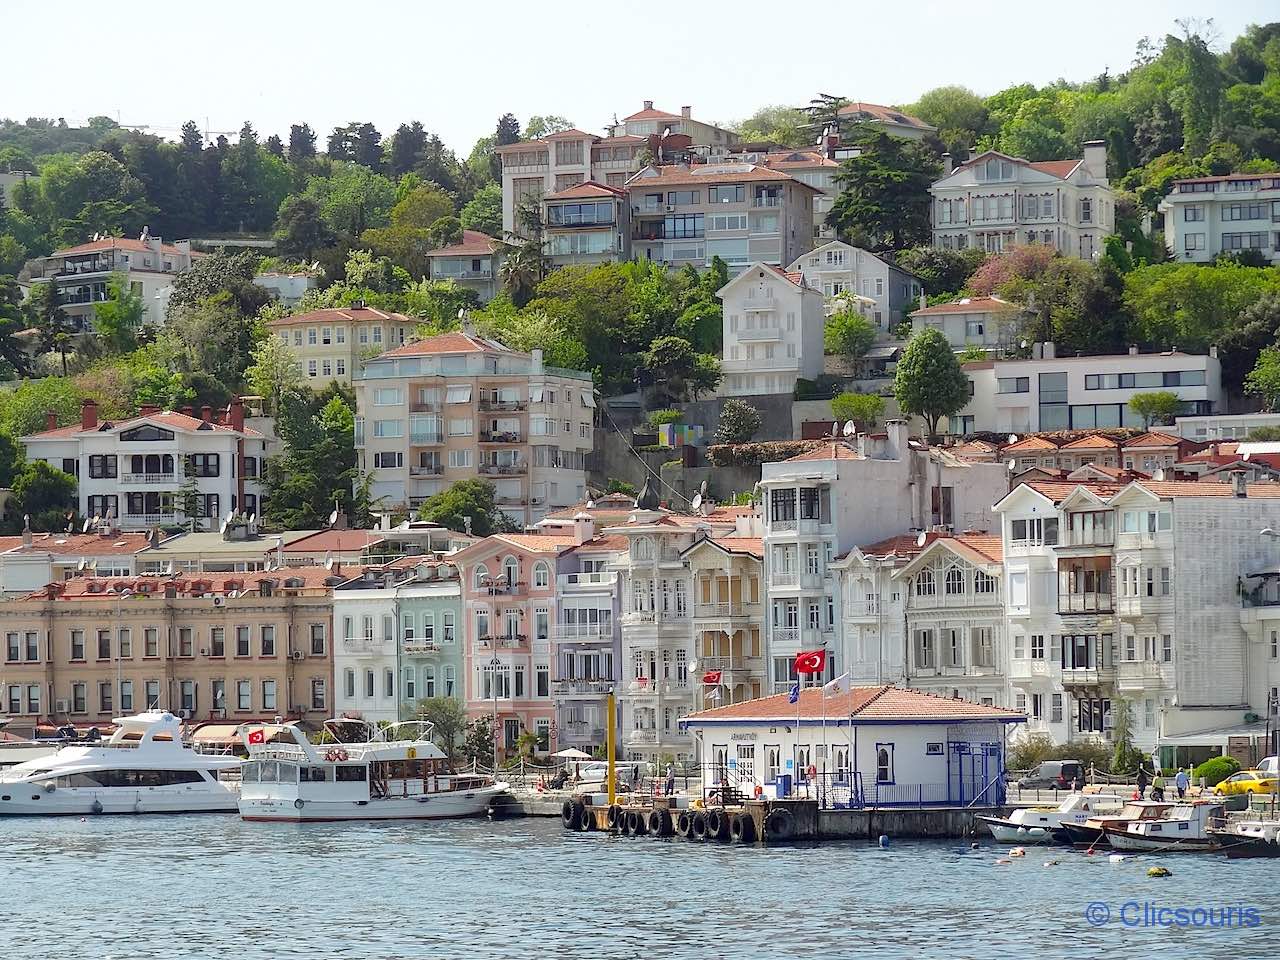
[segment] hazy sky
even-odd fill
[[[226,0],[218,4],[181,3],[135,9],[71,0],[50,9],[43,42],[6,43],[0,61],[0,117],[61,116],[74,123],[102,113],[171,138],[186,118],[217,131],[235,131],[248,118],[264,138],[305,120],[324,137],[335,124],[368,119],[388,136],[400,122],[418,119],[464,157],[478,137],[491,133],[499,115],[561,114],[589,132],[639,109],[645,98],[672,112],[689,103],[704,121],[732,121],[771,103],[803,104],[819,90],[879,104],[909,103],[929,87],[959,83],[985,95],[1017,82],[1077,81],[1128,68],[1138,39],[1177,31],[1176,17],[1213,17],[1223,49],[1246,25],[1280,18],[1277,0],[1186,1],[1126,0],[1048,4],[1002,2],[829,2],[811,4],[756,0],[721,3],[410,2],[307,0]]]

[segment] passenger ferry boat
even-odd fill
[[[1223,802],[1199,800],[1176,804],[1165,817],[1157,819],[1145,819],[1103,828],[1112,847],[1117,850],[1133,852],[1184,852],[1216,849],[1223,845],[1211,828],[1224,826],[1225,822],[1225,808]]]
[[[1090,817],[1105,813],[1118,813],[1125,801],[1118,794],[1082,793],[1070,793],[1055,807],[1039,806],[1016,809],[1006,818],[980,815],[976,818],[987,826],[998,841],[1006,842],[1042,838],[1050,835],[1065,842],[1067,838],[1061,828],[1068,823],[1082,823]]]
[[[1169,810],[1174,806],[1174,802],[1152,801],[1130,801],[1117,813],[1091,817],[1082,823],[1063,823],[1062,828],[1068,842],[1077,846],[1094,847],[1109,847],[1104,828],[1108,826],[1122,827],[1133,821],[1149,819],[1160,819],[1166,816]]]
[[[183,743],[181,721],[169,712],[152,711],[113,720],[116,729],[109,739],[91,744],[67,745],[48,756],[22,762],[0,772],[0,815],[60,815],[230,812],[237,809],[237,783],[234,776],[242,762],[236,757],[203,755]]]
[[[296,723],[283,726],[269,745],[262,727],[246,726],[241,733],[250,758],[244,763],[239,811],[246,821],[309,821],[460,818],[485,814],[494,798],[507,790],[508,785],[486,776],[455,774],[445,754],[431,740],[432,724],[424,721],[405,721],[380,728],[366,721],[343,718],[324,721],[331,743],[312,744]]]

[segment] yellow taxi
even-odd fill
[[[1219,796],[1226,796],[1248,794],[1272,793],[1277,790],[1277,777],[1253,770],[1251,771],[1242,771],[1232,775],[1215,786],[1214,793]]]

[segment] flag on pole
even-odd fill
[[[827,653],[825,649],[810,651],[802,651],[795,658],[794,666],[797,674],[815,674],[822,673],[826,668]]]
[[[847,692],[850,688],[851,672],[847,672],[827,682],[822,688],[824,696],[835,696]]]
[[[247,739],[248,744],[251,745],[265,744],[265,731],[261,729],[257,729],[249,732]]]
[[[703,674],[702,683],[709,685],[719,685],[722,681],[722,671],[718,670],[709,670]]]
[[[717,686],[710,691],[706,696],[706,700],[710,702],[717,702],[721,697],[720,687]]]
[[[789,703],[794,704],[798,703],[800,698],[800,685],[799,681],[793,681],[789,693]]]

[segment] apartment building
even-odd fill
[[[1267,610],[1272,605],[1265,587],[1274,563],[1275,545],[1261,533],[1280,524],[1280,484],[1246,484],[1242,474],[1225,483],[1138,480],[1123,484],[1033,481],[1020,484],[996,505],[1002,524],[1011,679],[1015,705],[1030,715],[1029,731],[1048,733],[1061,742],[1079,739],[1109,739],[1119,700],[1126,701],[1135,745],[1148,750],[1171,739],[1227,747],[1227,730],[1249,735],[1247,713],[1265,717],[1280,677]]]
[[[1035,344],[1031,359],[1001,359],[971,362],[962,365],[971,383],[969,403],[948,421],[948,432],[960,435],[983,431],[1023,433],[1027,432],[1120,427],[1143,428],[1142,420],[1128,405],[1136,393],[1167,391],[1177,394],[1183,405],[1182,414],[1211,414],[1222,407],[1221,368],[1215,347],[1205,356],[1174,351],[1139,355],[1136,346],[1126,354],[1082,357],[1056,357],[1053,343]]]
[[[291,351],[308,385],[317,392],[334,382],[346,385],[356,380],[362,361],[411,340],[419,321],[401,314],[381,311],[358,301],[347,307],[321,309],[268,321],[267,326]]]
[[[799,378],[816,379],[823,371],[823,339],[825,320],[822,295],[806,283],[802,274],[784,271],[763,262],[756,262],[716,291],[723,304],[723,346],[721,395],[792,393]]]
[[[1158,209],[1164,218],[1165,242],[1174,259],[1185,262],[1211,262],[1218,254],[1256,251],[1273,265],[1280,259],[1280,171],[1267,174],[1253,173],[1177,180],[1172,183],[1170,192],[1161,200]]]
[[[77,478],[78,512],[82,517],[112,518],[124,530],[183,524],[194,519],[202,529],[217,529],[222,518],[233,511],[251,515],[262,511],[260,479],[268,443],[261,433],[245,425],[243,401],[236,397],[218,420],[210,407],[204,406],[198,418],[190,407],[179,413],[144,405],[139,416],[116,422],[99,420],[96,401],[84,400],[80,423],[57,428],[51,414],[47,430],[21,438],[28,460],[44,460]],[[188,517],[182,499],[193,483],[195,514]]]
[[[806,284],[820,291],[826,300],[826,312],[830,314],[843,297],[859,297],[869,301],[864,313],[882,336],[891,336],[921,294],[921,284],[914,275],[871,253],[841,241],[831,240],[804,254],[790,263],[787,272],[798,272],[804,277]]]
[[[854,546],[830,564],[840,596],[839,606],[846,656],[844,666],[854,683],[895,683],[906,679],[906,649],[904,584],[894,575],[939,535],[935,533],[909,533],[896,535],[870,544]],[[781,692],[782,682],[775,684],[774,692]]]
[[[585,457],[592,449],[595,401],[590,373],[545,366],[540,349],[526,355],[465,329],[403,344],[367,362],[355,386],[358,412],[354,429],[361,471],[372,472],[372,497],[397,506],[415,506],[461,479],[479,476],[495,485],[498,505],[521,526],[534,523],[549,511],[583,500],[586,486]]]
[[[425,255],[429,265],[429,277],[434,280],[450,280],[463,288],[474,290],[483,304],[494,298],[500,288],[498,273],[499,260],[498,241],[482,232],[464,229],[462,239],[458,243],[428,251]]]
[[[730,158],[758,164],[786,173],[819,191],[813,198],[813,223],[815,244],[835,239],[835,229],[826,222],[839,191],[835,178],[841,164],[820,149],[808,150],[778,151],[764,153],[748,148],[732,153]]]
[[[633,255],[675,267],[689,264],[702,269],[718,256],[728,264],[731,275],[758,261],[781,268],[813,247],[814,199],[821,191],[782,171],[751,163],[714,161],[708,163],[648,165],[629,179],[626,185],[631,205]]]
[[[967,461],[942,449],[909,444],[904,422],[890,419],[884,435],[859,435],[854,443],[829,441],[791,459],[762,465],[763,539],[767,610],[765,633],[775,686],[794,679],[793,659],[800,650],[828,649],[828,675],[834,676],[867,659],[867,650],[853,651],[851,640],[870,635],[869,630],[840,634],[844,621],[839,577],[873,575],[881,585],[862,597],[875,602],[860,608],[880,624],[881,594],[891,561],[866,563],[867,554],[856,564],[837,565],[835,560],[862,544],[875,544],[906,531],[919,532],[941,528],[984,531],[994,527],[991,507],[1007,490],[1007,471],[999,463]],[[881,632],[875,638],[877,650],[882,651]]]
[[[901,583],[905,614],[905,629],[908,639],[905,684],[915,689],[992,706],[1007,706],[1008,685],[1003,592],[1002,540],[999,534],[960,533],[933,538],[893,576]]]
[[[108,299],[108,285],[114,274],[123,276],[130,289],[142,297],[144,325],[163,325],[174,277],[192,267],[193,259],[203,255],[192,251],[188,239],[167,245],[158,237],[151,237],[145,230],[139,239],[108,237],[58,250],[46,257],[37,259],[32,285],[53,281],[57,286],[60,304],[78,331],[92,331],[96,304]]]
[[[22,598],[0,604],[0,628],[6,639],[0,681],[6,712],[16,720],[11,729],[66,723],[108,725],[114,716],[150,708],[164,709],[190,720],[234,719],[240,722],[270,720],[281,715],[316,723],[330,715],[332,587],[341,579],[322,567],[280,569],[241,577],[77,577],[63,583],[53,583]]]
[[[977,248],[996,254],[1017,245],[1037,243],[1049,245],[1063,254],[1089,260],[1101,255],[1103,238],[1115,231],[1115,198],[1107,177],[1105,143],[1101,141],[1085,142],[1081,159],[1032,162],[989,150],[955,167],[945,154],[943,176],[931,186],[934,246],[949,249]]]
[[[625,189],[587,180],[545,196],[542,201],[542,218],[545,234],[545,252],[552,269],[577,264],[592,264],[629,259],[631,246],[630,207]]]
[[[408,558],[380,567],[367,567],[357,576],[336,586],[333,593],[335,713],[380,722],[414,718],[421,700],[439,697],[462,698],[463,659],[463,620],[460,582],[456,566],[423,558]]]
[[[692,622],[696,663],[690,666],[702,682],[696,685],[695,709],[699,710],[759,698],[772,692],[764,644],[764,616],[763,547],[761,538],[723,535],[697,538],[683,553],[692,583]]]
[[[925,306],[922,296],[920,307],[909,314],[913,336],[927,329],[939,329],[953,349],[961,351],[974,346],[992,353],[1011,346],[1018,335],[1020,321],[1024,314],[1023,307],[996,297],[964,297],[948,303]]]

